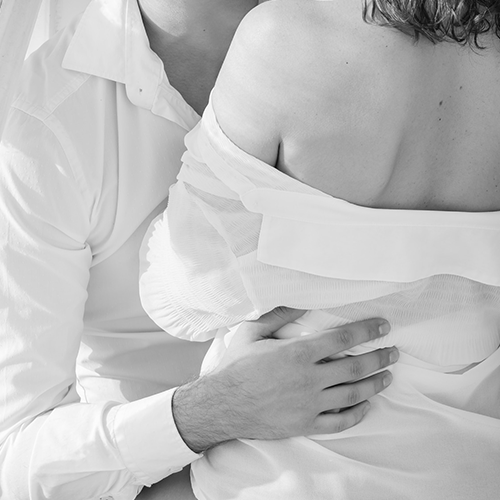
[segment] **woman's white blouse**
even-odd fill
[[[493,499],[500,490],[500,231],[500,212],[478,213],[370,209],[333,198],[286,175],[242,151],[224,135],[209,104],[201,122],[186,138],[187,149],[177,183],[171,189],[168,210],[155,221],[144,256],[141,290],[143,306],[158,325],[177,337],[200,341],[215,335],[217,329],[255,318],[279,305],[312,310],[279,334],[287,337],[372,317],[385,317],[393,325],[389,336],[351,349],[347,354],[356,354],[395,344],[402,355],[392,370],[395,378],[389,389],[372,398],[372,409],[360,424],[337,435],[269,442],[240,440],[217,447],[192,466],[195,494],[202,500],[249,499],[426,499]],[[229,341],[222,328],[205,365],[208,370]]]

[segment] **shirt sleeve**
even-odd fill
[[[132,500],[144,485],[149,485],[178,470],[198,457],[183,442],[176,429],[171,410],[172,390],[133,403],[119,404],[112,402],[91,404],[81,403],[76,391],[75,364],[81,338],[92,251],[87,242],[92,230],[92,207],[95,200],[72,161],[68,143],[58,133],[55,119],[43,122],[18,109],[12,109],[0,146],[0,482],[1,497],[9,500],[26,499],[92,500],[97,499]]]
[[[185,141],[187,149],[182,158],[183,162],[175,184],[170,187],[168,207],[151,225],[141,251],[140,293],[142,306],[155,323],[171,335],[191,341],[203,341],[213,338],[219,329],[233,326],[243,321],[256,319],[267,311],[260,309],[261,297],[254,297],[242,275],[248,271],[250,259],[256,252],[262,218],[261,214],[250,214],[241,201],[239,193],[226,183],[233,172],[218,155],[207,153],[208,133],[207,108],[200,124],[187,134]],[[231,173],[217,176],[214,172],[225,168]],[[231,167],[242,163],[240,158],[232,158]]]

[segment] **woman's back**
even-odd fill
[[[241,148],[294,177],[333,196],[358,204],[372,207],[470,211],[500,211],[500,94],[496,91],[500,83],[500,40],[490,32],[478,39],[487,49],[482,50],[447,42],[434,44],[422,37],[418,42],[397,30],[363,22],[360,2],[312,2],[279,0],[261,6],[250,15],[238,33],[214,94],[214,107],[222,129]]]

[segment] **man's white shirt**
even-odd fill
[[[173,422],[171,403],[174,388],[196,374],[207,346],[175,339],[157,328],[141,308],[138,287],[140,244],[149,224],[165,207],[169,186],[175,181],[184,147],[184,137],[200,118],[169,83],[160,59],[151,51],[136,0],[94,0],[81,19],[57,35],[27,60],[19,95],[13,103],[0,148],[0,497],[7,499],[40,499],[85,500],[111,497],[116,500],[134,499],[141,486],[152,484],[199,457],[184,444]]]

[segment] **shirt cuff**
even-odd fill
[[[107,416],[108,427],[125,465],[134,476],[143,484],[149,486],[171,474],[180,471],[184,466],[203,456],[192,451],[184,442],[177,429],[172,412],[172,398],[176,388],[129,403],[116,406],[111,409]]]

